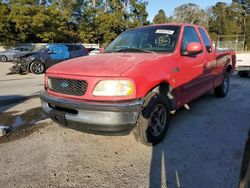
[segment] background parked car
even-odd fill
[[[31,53],[27,53],[24,55],[20,55],[15,57],[16,64],[12,67],[12,72],[18,73],[23,72],[31,72],[36,74],[40,74],[44,73],[46,69],[52,66],[65,60],[88,55],[87,51],[82,45],[78,44],[51,44],[36,50]]]
[[[22,47],[18,47],[12,48],[2,52],[0,52],[0,61],[3,62],[9,61],[13,61],[13,59],[14,55],[18,54],[22,55],[23,54],[27,54],[25,53],[30,52],[34,49],[31,47],[24,46]]]
[[[239,53],[241,54],[237,54],[237,59],[236,70],[237,70],[240,77],[245,77],[249,76],[250,72],[250,53]]]
[[[100,53],[100,48],[95,48],[89,52],[89,54],[90,56],[95,55],[101,54]]]

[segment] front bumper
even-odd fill
[[[14,59],[13,61],[13,65],[10,69],[11,73],[17,73],[28,72],[29,70],[29,62],[26,62],[25,59],[21,59],[17,58],[19,59]]]
[[[67,127],[77,130],[85,132],[103,135],[127,135],[132,131],[136,124],[137,120],[142,108],[144,101],[139,99],[122,102],[99,102],[76,100],[68,100],[55,97],[50,95],[46,91],[42,91],[40,95],[43,110],[49,115],[52,120]]]

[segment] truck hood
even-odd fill
[[[163,55],[150,53],[149,54],[143,53],[107,53],[103,54],[94,56],[86,56],[65,61],[61,63],[55,65],[48,69],[45,73],[53,74],[76,75],[86,76],[90,76],[111,77],[120,76],[128,70],[136,65],[140,63],[145,62],[150,60],[151,61],[158,58]]]

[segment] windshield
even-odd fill
[[[106,53],[119,52],[135,52],[139,53],[162,52],[174,52],[179,37],[179,33],[180,27],[178,26],[168,26],[164,25],[166,26],[160,26],[146,27],[129,30],[124,32],[120,35],[107,47],[105,51]]]

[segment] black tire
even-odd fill
[[[227,97],[226,96],[229,90],[230,81],[229,80],[229,73],[227,72],[225,72],[225,77],[224,75],[223,83],[214,89],[215,96],[221,98]]]
[[[0,61],[3,62],[7,62],[8,59],[7,58],[5,55],[1,55],[0,57]]]
[[[248,77],[249,72],[245,71],[239,71],[238,74],[240,77],[244,78]]]
[[[151,92],[153,93],[150,93],[146,96],[145,101],[144,107],[138,119],[137,124],[134,130],[133,131],[134,136],[137,141],[142,143],[145,145],[155,145],[161,142],[164,138],[167,132],[169,126],[170,118],[170,109],[168,100],[162,95],[157,93]],[[160,109],[162,114],[158,114]],[[157,121],[158,123],[155,122]]]
[[[45,67],[44,63],[43,63],[39,61],[35,61],[31,63],[30,68],[30,72],[34,73],[35,74],[43,74],[45,71]]]

